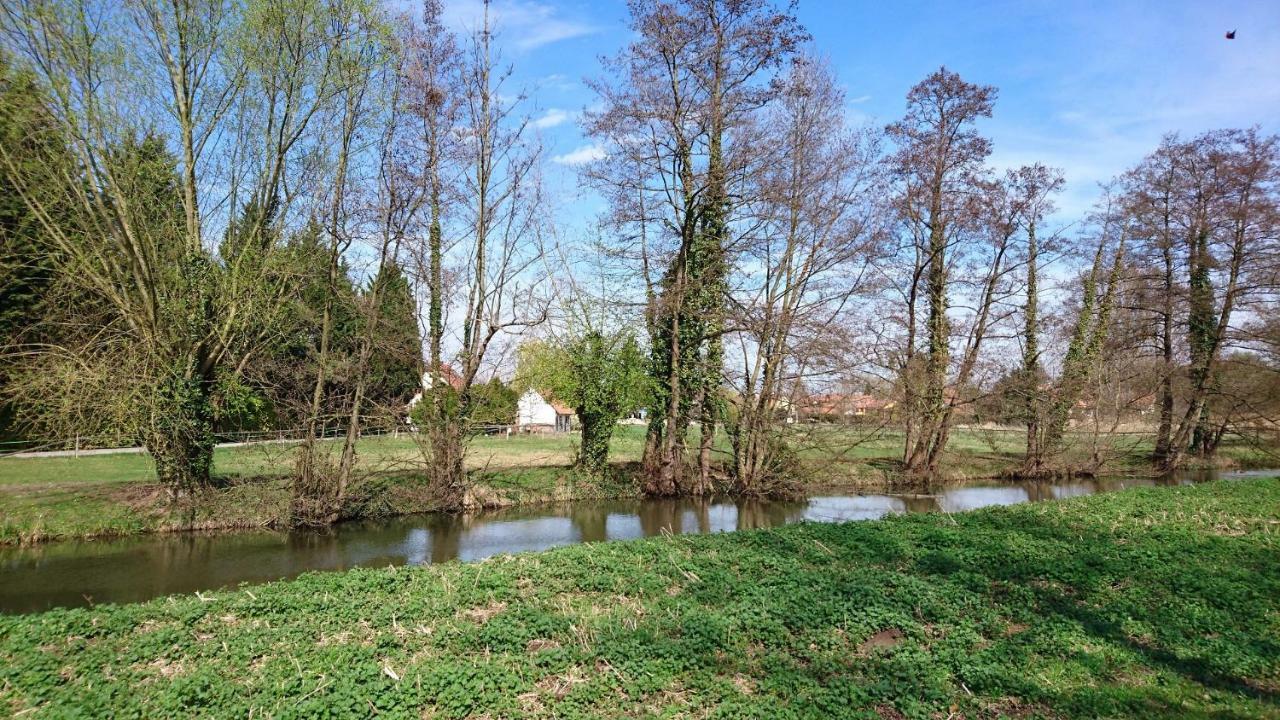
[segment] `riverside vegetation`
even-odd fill
[[[290,581],[136,604],[0,617],[0,709],[24,717],[110,716],[301,717],[848,717],[1274,717],[1280,714],[1280,546],[1280,479],[1254,479],[1155,489],[965,513],[900,516],[878,522],[797,525],[779,529],[577,546],[474,563],[312,574]]]
[[[169,501],[148,457],[140,452],[72,457],[0,458],[0,545],[169,531],[206,530],[288,526],[293,445],[268,444],[221,448],[214,453],[217,485],[175,503]],[[572,435],[482,436],[473,441],[469,466],[476,479],[470,494],[471,509],[577,499],[639,496],[642,492],[638,465],[644,440],[644,428],[620,425],[610,440],[612,463],[602,472],[585,473],[570,466],[578,439]],[[367,437],[360,442],[360,473],[342,510],[343,519],[371,518],[442,510],[439,500],[430,490],[430,481],[412,470],[422,451],[413,437]],[[811,442],[806,452],[808,487],[884,488],[892,478],[902,435],[888,430],[827,429],[830,442]],[[1014,433],[966,429],[953,436],[946,466],[936,479],[949,483],[999,477],[1017,470],[1022,462],[1020,438]],[[1101,472],[1118,474],[1147,472],[1151,438],[1139,436],[1132,439],[1104,438],[1110,458]],[[1228,467],[1271,468],[1277,461],[1266,448],[1224,442],[1217,462]],[[336,441],[319,445],[336,454],[342,445]]]

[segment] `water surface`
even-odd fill
[[[1146,485],[1195,483],[1211,478],[1202,472],[1168,479],[1126,478],[1002,484],[994,482],[944,489],[932,494],[895,494],[825,493],[798,501],[767,501],[724,498],[704,500],[621,500],[587,501],[458,515],[430,514],[341,524],[323,531],[285,532],[261,531],[156,534],[95,541],[65,541],[20,548],[0,548],[0,612],[15,613],[41,611],[52,607],[141,601],[173,593],[186,593],[292,577],[307,571],[477,560],[499,553],[534,551],[570,544],[640,538],[666,533],[706,533],[770,527],[803,521],[837,522],[874,519],[907,512],[958,512],[989,506],[1053,500]],[[1275,474],[1276,470],[1224,475]]]

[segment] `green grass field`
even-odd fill
[[[516,717],[947,718],[1029,717],[1280,718],[1280,479],[1141,490],[952,515],[926,514],[839,525],[806,524],[771,530],[584,545],[465,564],[359,570],[132,605],[0,617],[0,712],[22,717],[265,717],[512,718]]]
[[[155,482],[154,465],[145,453],[116,453],[75,457],[0,457],[0,486],[78,483],[107,485],[128,482]],[[467,461],[475,469],[556,465],[566,465],[571,458],[576,436],[548,434],[506,437],[480,436],[472,441]],[[242,478],[286,475],[292,471],[297,445],[292,443],[262,443],[246,446],[216,448],[214,459],[214,475],[221,477]],[[376,472],[399,470],[422,458],[421,451],[409,435],[397,437],[379,436],[364,439],[358,443],[359,458],[365,470]],[[617,461],[638,460],[643,440],[643,428],[619,427],[611,449]],[[326,440],[321,444],[336,451],[341,441]]]
[[[0,487],[75,484],[109,485],[130,482],[155,482],[154,468],[148,456],[137,452],[74,457],[0,458]],[[794,428],[791,432],[801,458],[816,465],[827,464],[858,479],[876,466],[897,460],[901,452],[902,435],[895,430],[856,430],[818,426]],[[572,434],[550,434],[546,435],[482,436],[473,439],[467,461],[476,470],[568,465],[578,438]],[[961,429],[952,434],[946,470],[958,477],[992,477],[1020,461],[1024,441],[1018,432],[971,429]],[[215,452],[215,476],[227,478],[286,476],[292,470],[296,445],[287,443],[264,443],[246,446],[218,448]],[[422,453],[410,435],[370,437],[358,443],[361,466],[368,472],[392,472],[405,469],[422,460]],[[1118,472],[1144,465],[1151,450],[1150,440],[1142,436],[1121,436],[1106,442],[1105,454]],[[611,442],[611,461],[622,464],[639,461],[645,429],[635,426],[619,426]],[[1240,444],[1226,444],[1219,453],[1225,461],[1245,467],[1268,467],[1280,462],[1275,455]],[[1076,452],[1083,455],[1091,450],[1089,437],[1074,437]],[[721,432],[717,445],[724,454],[728,451],[728,439]],[[338,441],[324,441],[324,445],[336,449]]]

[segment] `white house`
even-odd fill
[[[413,408],[422,401],[422,394],[429,389],[447,384],[454,389],[462,389],[462,376],[455,371],[452,365],[440,365],[440,378],[430,371],[422,373],[422,389],[416,392],[404,408],[404,422],[413,428],[413,421],[409,418],[413,413]]]
[[[442,364],[440,377],[436,377],[430,369],[423,373],[421,380],[421,389],[408,402],[406,410],[411,413],[413,409],[422,399],[425,390],[447,384],[457,390],[461,390],[462,379],[450,365]]]
[[[518,399],[516,425],[519,430],[527,432],[544,432],[549,431],[566,432],[572,429],[574,418],[574,411],[570,408],[554,401],[549,401],[538,391],[530,389]]]

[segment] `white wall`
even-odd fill
[[[529,390],[519,398],[517,405],[517,418],[516,422],[518,426],[531,425],[540,425],[555,426],[557,413],[553,407],[537,392],[533,390]]]

